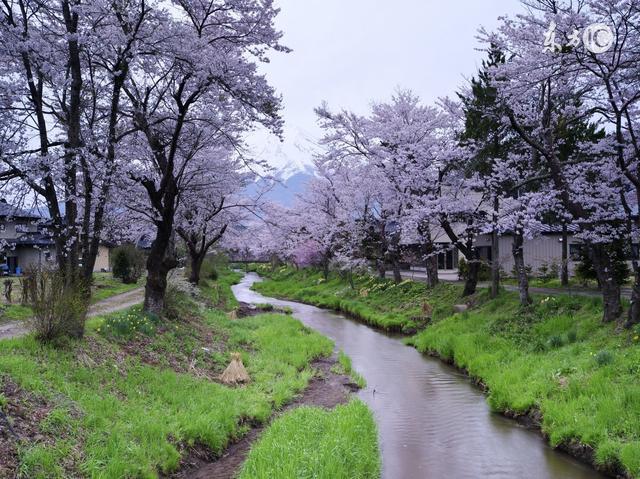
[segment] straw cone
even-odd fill
[[[220,377],[221,382],[225,384],[232,385],[249,382],[250,378],[242,362],[240,353],[231,353],[231,362],[229,365]]]

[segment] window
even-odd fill
[[[569,256],[572,261],[580,261],[582,256],[583,256],[585,248],[585,245],[581,244],[569,244]]]
[[[490,246],[479,246],[481,247],[477,247],[478,253],[480,259],[486,262],[491,262],[493,258],[492,257],[492,247]]]
[[[438,254],[438,270],[455,270],[458,266],[458,252],[456,248],[451,248],[450,244],[443,243],[438,245],[443,251]]]

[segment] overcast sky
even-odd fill
[[[513,14],[522,10],[518,0],[397,0],[391,1],[369,0],[275,0],[281,11],[276,24],[284,33],[283,43],[293,49],[292,53],[275,55],[270,64],[263,67],[270,81],[284,97],[285,143],[278,148],[277,143],[260,134],[253,135],[250,141],[255,152],[262,155],[277,167],[287,160],[304,161],[306,155],[295,146],[303,145],[305,136],[317,139],[320,135],[313,109],[326,100],[333,109],[346,108],[365,114],[371,101],[388,99],[397,87],[410,88],[419,94],[424,101],[431,102],[442,96],[451,95],[476,72],[482,59],[476,35],[479,26],[494,28],[500,15]]]

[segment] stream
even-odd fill
[[[250,273],[232,289],[238,300],[247,303],[268,303],[292,308],[295,317],[309,327],[330,338],[352,359],[354,369],[364,376],[368,386],[357,394],[373,411],[378,428],[384,479],[464,479],[468,478],[543,479],[580,479],[605,477],[569,456],[549,447],[539,433],[520,426],[514,421],[491,412],[481,391],[472,385],[469,379],[455,369],[404,344],[401,339],[378,331],[336,313],[300,303],[265,297],[249,288],[260,279],[258,275]]]

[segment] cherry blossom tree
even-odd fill
[[[191,165],[189,178],[184,180],[190,185],[184,188],[176,215],[176,231],[185,244],[190,262],[190,274],[189,281],[195,285],[199,284],[201,267],[206,256],[211,248],[220,241],[230,225],[242,222],[250,210],[257,207],[257,198],[250,198],[242,193],[254,178],[253,174],[247,171],[241,159],[232,157],[232,152],[222,149],[210,148],[203,153],[201,166],[197,168]]]
[[[139,42],[146,34],[143,27],[150,10],[144,1],[106,2],[99,0],[83,3],[72,0],[35,2],[18,0],[4,2],[0,8],[0,28],[2,121],[0,147],[0,161],[4,167],[0,179],[10,182],[13,197],[24,196],[45,203],[56,243],[57,262],[68,283],[73,283],[79,275],[90,280],[103,230],[105,211],[115,170],[115,150],[119,135],[119,104],[122,94],[122,86],[128,75],[128,65],[137,55]]]
[[[162,312],[167,273],[177,265],[175,254],[175,218],[182,194],[190,185],[190,167],[200,162],[209,145],[215,144],[237,149],[241,148],[241,134],[253,124],[258,122],[278,135],[281,131],[282,121],[278,113],[280,100],[266,81],[256,70],[256,61],[266,61],[268,51],[287,51],[278,42],[280,35],[273,27],[273,20],[278,11],[270,1],[225,1],[225,8],[216,8],[216,3],[176,2],[155,29],[149,59],[136,65],[124,87],[128,102],[125,112],[134,133],[127,138],[127,154],[133,159],[128,172],[133,198],[146,198],[137,207],[139,211],[146,207],[157,231],[147,261],[147,280],[144,306],[146,311],[157,313]]]

